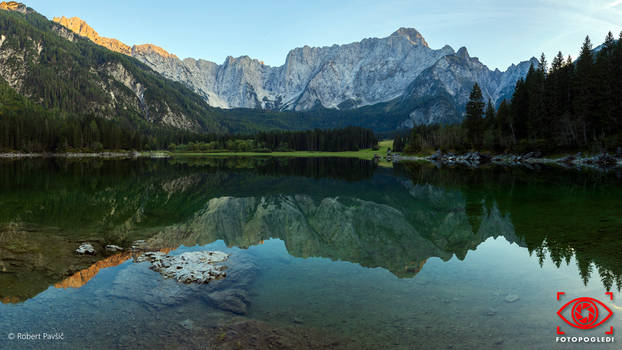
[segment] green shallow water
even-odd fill
[[[488,169],[438,168],[425,164],[401,164],[392,169],[378,168],[366,161],[341,159],[223,159],[120,160],[73,161],[59,160],[21,160],[0,163],[0,348],[14,349],[29,348],[224,348],[447,349],[590,348],[595,344],[556,344],[557,326],[569,336],[603,336],[611,328],[622,329],[622,301],[618,301],[622,284],[622,173],[543,168],[537,170],[493,168]],[[130,254],[104,253],[101,248],[108,243],[128,247],[139,238],[174,254],[202,250],[222,250],[251,261],[255,268],[244,291],[248,304],[242,315],[210,303],[205,297],[211,286],[180,286],[133,260]],[[612,310],[613,316],[595,330],[580,330],[566,325],[555,312],[575,297],[595,297]],[[63,333],[63,340],[9,340],[10,333]],[[94,256],[77,256],[73,252],[82,241],[92,242],[100,252]],[[597,344],[601,348],[617,348],[617,344]],[[606,317],[605,309],[599,309],[599,318]],[[556,292],[566,292],[558,302]],[[613,292],[613,302],[604,293]]]

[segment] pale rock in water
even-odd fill
[[[92,255],[96,254],[96,252],[93,246],[89,243],[82,243],[79,247],[75,252],[79,254],[87,254]]]
[[[520,298],[520,296],[513,294],[506,296],[504,300],[508,303],[513,303],[519,300]]]
[[[134,242],[130,248],[132,250],[138,251],[143,250],[145,250],[146,244],[145,240],[138,240]]]
[[[151,269],[158,272],[166,278],[171,278],[183,283],[196,283],[200,284],[207,283],[215,279],[226,277],[225,267],[222,263],[228,259],[229,255],[225,253],[217,251],[202,251],[200,252],[189,252],[178,255],[172,256],[159,252],[149,252],[144,254],[136,260],[137,263],[148,261],[152,264]]]
[[[123,251],[123,248],[115,245],[107,245],[105,248],[106,250],[110,252],[114,252]]]
[[[258,270],[251,255],[245,252],[237,251],[226,258],[227,274],[226,278],[215,279],[208,283],[197,283],[183,284],[171,278],[157,278],[156,272],[141,263],[130,264],[119,273],[114,280],[109,291],[109,296],[133,300],[157,308],[166,307],[179,304],[198,297],[211,306],[238,314],[245,314],[250,306],[250,300],[248,296],[248,290],[258,274]],[[151,261],[155,253],[151,253],[151,258],[144,256],[137,260],[144,261]],[[167,255],[161,254],[155,255],[160,259]]]

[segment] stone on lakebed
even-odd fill
[[[79,247],[79,248],[75,250],[76,253],[84,255],[85,254],[94,255],[96,252],[93,246],[89,243],[82,243]]]
[[[114,252],[122,251],[125,250],[121,247],[114,245],[106,245],[105,249],[107,250],[105,251]]]
[[[520,296],[519,295],[511,294],[507,296],[506,296],[504,300],[508,303],[513,303],[519,300],[520,298]]]
[[[191,284],[189,283],[203,284],[226,276],[225,268],[227,267],[222,264],[229,258],[228,254],[218,251],[201,251],[197,252],[187,252],[176,256],[167,255],[161,252],[148,252],[137,258],[136,262],[151,262],[151,269],[158,272],[166,278],[174,279],[182,283]]]

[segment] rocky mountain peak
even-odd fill
[[[405,38],[415,45],[423,45],[421,46],[429,47],[428,43],[427,43],[423,37],[420,32],[413,28],[409,28],[401,27],[390,36],[400,36]]]
[[[449,52],[451,54],[455,53],[454,49],[449,45],[445,45],[441,50],[445,52]]]
[[[77,34],[88,38],[92,40],[99,37],[98,33],[84,21],[78,17],[68,18],[64,16],[60,17],[54,17],[53,21],[64,26]]]
[[[19,12],[24,14],[28,12],[28,10],[27,6],[22,3],[21,3],[13,1],[4,2],[4,1],[0,3],[0,9],[4,10],[13,11]]]
[[[162,48],[158,46],[151,44],[143,44],[141,45],[134,45],[131,50],[131,56],[134,56],[138,54],[143,54],[141,55],[150,54],[156,54],[165,58],[178,58],[177,56],[168,52]]]
[[[127,55],[131,55],[131,48],[118,40],[99,36],[99,34],[84,21],[77,17],[68,18],[64,16],[60,17],[54,17],[53,21],[63,26],[77,34],[111,50],[117,52]]]
[[[466,47],[461,47],[456,54],[456,56],[467,59],[471,57],[470,56]]]

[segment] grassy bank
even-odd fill
[[[168,153],[172,156],[186,156],[209,157],[229,157],[233,156],[244,157],[262,156],[285,157],[334,157],[355,158],[371,160],[377,154],[382,156],[386,155],[388,148],[393,147],[393,140],[387,140],[385,141],[379,141],[379,150],[366,149],[355,151],[333,152],[317,152],[301,151],[279,152],[215,152],[211,153],[201,152],[174,152]],[[381,162],[381,165],[386,165],[391,163],[382,164],[385,162]]]
[[[45,153],[22,153],[18,152],[6,153],[0,153],[0,158],[44,157],[49,156],[80,158],[81,157],[131,157],[136,155],[158,157],[166,156],[177,157],[333,157],[354,158],[370,160],[377,154],[381,156],[385,156],[388,149],[393,146],[393,139],[379,142],[379,150],[366,149],[355,151],[333,152],[317,152],[301,151],[279,152],[180,152],[158,151],[145,151],[136,153],[133,151],[123,151],[123,150],[99,152],[85,152]],[[391,166],[390,162],[382,161],[378,164],[382,166]]]

